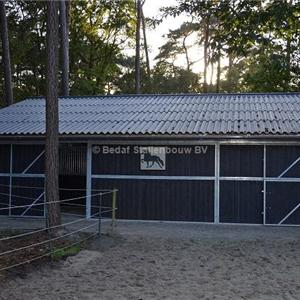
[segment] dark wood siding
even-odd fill
[[[0,173],[9,173],[10,171],[10,145],[0,145]]]
[[[166,154],[166,171],[150,171],[140,170],[140,154],[136,153],[134,146],[130,146],[129,154],[93,154],[92,161],[92,174],[106,174],[141,175],[158,175],[162,176],[166,175],[175,176],[214,176],[214,146],[202,146],[206,152],[199,154],[195,154],[195,146],[170,147],[173,149],[191,149],[191,154]],[[112,147],[119,147],[117,146],[109,146]]]
[[[13,145],[13,173],[23,173],[26,168],[39,156],[44,149],[44,146],[40,145]],[[26,173],[33,174],[44,174],[44,155],[42,155],[28,170]]]
[[[62,144],[61,146],[60,144],[59,155],[59,174],[62,175],[67,175],[86,176],[86,152],[87,146],[84,144]]]
[[[202,153],[199,153],[197,146],[176,146],[168,147],[169,153],[166,153],[166,170],[159,171],[149,170],[140,170],[140,153],[138,153],[139,146],[123,146],[123,149],[130,149],[124,154],[102,154],[103,146],[97,146],[102,147],[100,153],[94,153],[92,157],[92,174],[99,175],[134,175],[132,179],[124,178],[115,178],[107,179],[93,178],[93,189],[110,189],[115,188],[119,189],[118,198],[118,218],[153,220],[188,221],[194,221],[213,222],[214,218],[214,181],[193,180],[172,178],[172,180],[156,178],[151,179],[139,178],[140,175],[155,176],[214,176],[215,167],[214,162],[215,155],[214,146],[202,146]],[[111,206],[110,200],[103,200],[106,205]],[[93,203],[97,203],[98,199],[94,199]]]
[[[266,161],[267,169],[267,177],[278,177],[283,172],[295,161],[300,157],[300,146],[267,146],[267,152],[266,150],[267,158],[267,163]],[[283,177],[296,177],[300,178],[300,161],[293,166],[290,170],[283,175]]]
[[[9,204],[9,185],[10,181],[9,177],[0,177],[0,208],[7,208]],[[7,210],[0,210],[0,215],[6,215],[10,212]]]
[[[38,178],[26,177],[28,178],[20,177],[14,177],[12,180],[12,206],[17,206],[30,205],[43,193],[44,183],[44,178]],[[44,213],[44,206],[42,205],[40,206],[34,206],[26,212],[25,216],[42,216]],[[11,209],[11,215],[22,215],[27,208],[20,208],[16,209]],[[41,199],[35,203],[44,203],[44,197],[40,197]]]
[[[246,145],[241,146],[237,145],[229,146],[222,145],[220,148],[220,176],[227,176],[254,177],[258,177],[263,176],[263,146],[252,146]]]
[[[119,189],[117,205],[118,205],[118,218],[132,219],[155,220],[186,221],[190,221],[213,222],[214,218],[214,181],[188,181],[154,180],[113,180],[93,179],[93,189],[111,189],[115,188]],[[103,206],[111,206],[111,195],[104,197]],[[93,200],[93,204],[97,206],[99,202],[99,197]]]
[[[250,177],[248,182],[240,179],[242,178],[237,178],[237,180],[220,180],[220,222],[229,223],[244,223],[263,224],[263,192],[263,183],[261,182],[250,180],[253,177],[263,177],[263,161],[264,153],[263,146],[247,145],[222,145],[220,148],[220,177]]]
[[[286,216],[296,207],[300,204],[300,183],[284,182],[268,182],[267,185],[266,211],[266,224],[278,224]],[[285,220],[282,224],[300,224],[300,206],[298,209]]]
[[[263,184],[262,182],[244,181],[222,181],[220,184],[220,222],[231,223],[247,223],[262,224],[263,220],[263,193],[262,195]]]

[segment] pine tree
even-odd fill
[[[59,126],[58,105],[58,24],[58,1],[52,0],[47,2],[47,34],[46,38],[47,58],[46,94],[46,169],[45,176],[46,198],[47,202],[51,202],[47,206],[48,210],[49,226],[61,225],[61,218],[59,198],[59,142],[58,137],[59,133],[58,130]]]
[[[3,0],[1,1],[0,2],[0,13],[1,29],[2,51],[2,59],[4,67],[5,87],[5,96],[6,102],[5,100],[6,105],[11,105],[13,102],[13,98],[12,77],[11,65],[10,56],[10,52],[8,34],[7,18],[6,16],[5,1]]]

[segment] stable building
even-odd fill
[[[93,195],[100,189],[118,189],[117,217],[125,219],[207,222],[212,223],[232,223],[278,225],[300,225],[300,93],[270,93],[266,94],[131,95],[77,97],[59,98],[60,125],[60,177],[61,199],[84,195],[80,203],[84,205],[87,218],[93,214],[93,207],[99,198]],[[45,100],[41,98],[30,98],[0,110],[0,207],[10,207],[8,211],[0,211],[11,216],[42,216],[44,211],[35,207],[15,208],[15,206],[42,203],[44,199],[44,180]]]

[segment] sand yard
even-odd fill
[[[0,284],[0,299],[146,299],[300,299],[300,228],[288,228],[253,226],[222,226],[193,224],[141,223],[119,222],[115,236],[103,236],[101,241],[97,240],[90,243],[87,248],[75,256],[54,264],[54,266],[37,264],[26,269],[13,271],[8,279]]]

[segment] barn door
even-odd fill
[[[300,146],[268,146],[266,153],[266,184],[265,207],[265,224],[274,225],[300,225]]]
[[[266,215],[266,224],[279,225],[300,225],[300,183],[296,182],[268,182],[266,186],[266,209],[265,207]]]
[[[220,150],[220,223],[233,223],[256,224],[263,224],[263,196],[262,192],[263,188],[263,183],[261,179],[263,175],[263,159],[264,151],[262,146],[252,145],[221,145]]]

